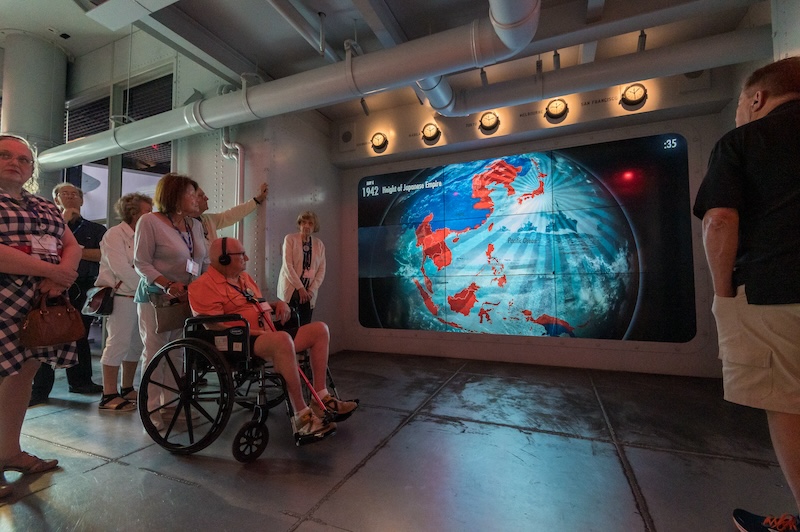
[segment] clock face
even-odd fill
[[[644,101],[647,95],[647,89],[641,83],[636,83],[626,87],[623,91],[622,96],[622,103],[629,105],[636,105]]]
[[[497,115],[493,112],[485,112],[480,118],[480,124],[481,128],[485,130],[489,130],[493,129],[498,126],[499,122]]]
[[[372,146],[377,149],[384,147],[388,141],[385,135],[381,133],[377,133],[373,135],[371,140]]]
[[[567,113],[568,108],[566,102],[561,98],[552,100],[547,104],[546,111],[547,116],[553,119],[559,118],[563,116]]]
[[[427,140],[432,140],[438,137],[440,133],[439,129],[436,125],[432,123],[428,123],[423,127],[422,132],[423,138]]]

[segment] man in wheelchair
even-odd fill
[[[194,315],[209,315],[240,314],[250,325],[250,352],[257,357],[272,361],[275,369],[285,380],[288,397],[295,413],[293,421],[297,435],[323,438],[335,432],[335,421],[346,419],[359,406],[357,401],[340,401],[329,393],[326,386],[326,377],[330,336],[328,326],[322,322],[315,322],[299,327],[278,331],[273,323],[273,313],[280,323],[285,324],[291,315],[291,310],[285,302],[278,300],[270,304],[262,298],[261,292],[254,280],[245,270],[246,264],[249,259],[242,244],[237,239],[225,237],[213,240],[209,252],[211,261],[210,268],[189,286],[189,300]],[[309,349],[313,388],[332,417],[334,422],[324,421],[326,412],[314,401],[308,406],[303,397],[295,352]],[[222,329],[238,324],[216,323],[214,327]]]

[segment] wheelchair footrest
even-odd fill
[[[294,437],[296,446],[301,446],[309,444],[318,442],[328,438],[336,433],[335,429],[322,433],[306,435],[301,435],[298,433],[294,433]]]

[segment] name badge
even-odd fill
[[[186,271],[195,277],[199,276],[200,272],[200,264],[195,261],[191,259],[187,259],[186,266]]]
[[[52,235],[31,235],[31,253],[38,255],[49,255],[58,256],[58,240]]]

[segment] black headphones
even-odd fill
[[[222,239],[221,246],[222,254],[218,257],[218,261],[220,265],[226,266],[231,263],[231,256],[227,252],[227,247],[226,245],[228,237],[223,237]]]

